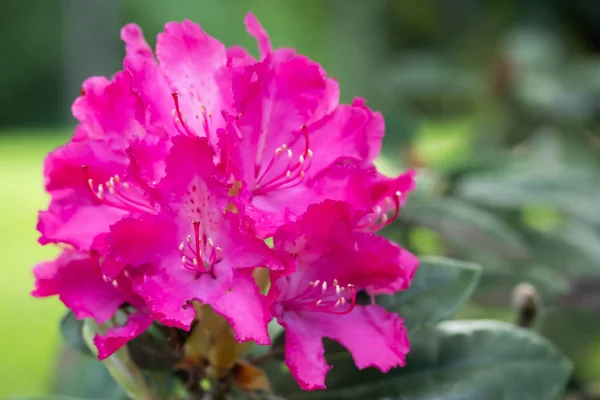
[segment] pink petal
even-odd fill
[[[124,147],[128,135],[139,135],[143,133],[140,125],[145,121],[145,110],[143,102],[133,89],[131,72],[121,71],[109,82],[105,78],[93,77],[84,82],[82,96],[75,101],[72,107],[73,116],[85,125],[90,139],[102,139],[113,138],[121,142]]]
[[[301,388],[305,390],[325,389],[325,377],[331,366],[327,364],[324,355],[325,351],[323,346],[321,333],[306,322],[301,315],[292,312],[285,316],[285,318],[279,318],[279,322],[285,329],[285,363]]]
[[[310,145],[314,155],[311,168],[308,172],[309,177],[315,176],[318,172],[327,167],[340,157],[354,158],[362,161],[364,166],[368,166],[379,154],[384,134],[384,123],[381,114],[373,112],[361,103],[354,102],[352,106],[346,105],[341,105],[331,114],[317,123],[309,127]]]
[[[40,244],[59,243],[63,243],[71,245],[77,249],[84,250],[91,248],[95,237],[100,234],[108,231],[110,226],[122,218],[126,213],[121,210],[102,205],[83,204],[79,205],[75,203],[72,198],[68,197],[64,199],[54,199],[51,203],[48,210],[40,212],[37,228],[41,235],[38,240]]]
[[[108,357],[127,343],[143,333],[149,328],[153,321],[152,317],[145,313],[136,313],[130,314],[125,324],[126,325],[111,328],[103,335],[95,335],[94,342],[98,350],[98,359],[102,360]]]
[[[240,151],[244,156],[244,169],[252,172],[257,164],[265,168],[276,154],[276,149],[285,144],[293,151],[294,160],[305,152],[304,137],[300,127],[309,122],[318,107],[325,92],[326,84],[318,65],[303,57],[297,57],[279,62],[270,56],[253,69],[258,78],[255,82],[250,82],[250,87],[234,86],[234,94],[243,108],[238,123],[241,134]],[[272,166],[274,173],[285,172],[280,170],[286,164]],[[256,182],[249,180],[247,184],[253,188]],[[281,162],[288,162],[285,156]]]
[[[252,276],[238,273],[234,277],[231,286],[220,299],[214,301],[213,306],[214,310],[228,319],[235,333],[236,341],[243,342],[249,340],[254,340],[257,344],[264,345],[270,345],[270,339],[267,327],[272,317],[266,297],[260,294]]]
[[[303,290],[310,280],[317,280],[331,282],[336,280],[343,285],[351,284],[359,288],[368,288],[374,292],[388,292],[392,290],[407,287],[415,272],[418,262],[410,253],[384,238],[368,232],[363,232],[358,224],[362,214],[354,211],[348,203],[328,200],[311,206],[295,223],[290,223],[280,228],[274,236],[274,244],[277,251],[284,254],[290,254],[297,259],[297,272],[289,278],[302,282],[296,290]]]
[[[232,99],[226,88],[231,85],[225,72],[227,60],[226,48],[223,44],[208,35],[196,24],[186,20],[181,23],[170,22],[165,25],[164,32],[158,35],[157,46],[157,55],[162,69],[171,85],[172,90],[178,92],[181,112],[190,131],[197,135],[208,136],[218,128],[223,126],[221,111],[231,109]],[[208,125],[208,132],[204,127]]]
[[[105,260],[111,264],[117,262],[122,266],[126,265],[137,266],[152,263],[157,263],[165,255],[171,254],[178,247],[177,234],[177,228],[173,221],[161,214],[157,215],[143,215],[139,217],[126,217],[110,227],[110,231],[105,240],[106,251]],[[104,271],[111,276],[121,271],[116,270]]]
[[[257,40],[260,53],[261,59],[264,59],[272,50],[271,42],[266,32],[254,15],[252,13],[248,13],[244,20],[248,33],[254,37]]]
[[[93,261],[87,253],[64,251],[55,261],[42,263],[33,270],[36,277],[36,288],[31,294],[36,297],[44,297],[56,294],[65,305],[72,310],[78,319],[93,318],[99,323],[103,323],[112,317],[119,307],[128,300],[127,294],[116,288],[111,283],[104,280],[97,263]]]
[[[128,24],[123,27],[121,31],[121,39],[125,42],[126,48],[126,55],[123,63],[124,69],[130,72],[133,77],[133,86],[139,93],[150,112],[151,116],[151,121],[156,124],[160,123],[172,132],[174,128],[173,124],[174,120],[171,114],[174,104],[171,95],[171,90],[164,74],[155,59],[152,50],[145,40],[140,27],[134,24]]]
[[[286,329],[286,364],[302,388],[308,390],[325,388],[325,377],[329,367],[323,357],[322,336],[338,341],[350,352],[358,368],[376,367],[384,373],[395,367],[405,365],[405,356],[410,348],[407,331],[403,324],[403,320],[393,313],[388,312],[380,306],[355,307],[353,311],[344,315],[334,315],[323,313],[287,313],[280,320]]]

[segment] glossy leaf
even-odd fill
[[[409,289],[390,296],[385,295],[377,297],[377,302],[391,311],[397,312],[401,317],[405,319],[405,323],[411,333],[423,326],[432,325],[449,318],[467,301],[473,292],[480,278],[481,272],[479,265],[451,259],[438,257],[422,257],[420,266]]]
[[[280,387],[284,396],[291,399],[367,399],[426,400],[432,399],[455,400],[503,400],[508,399],[531,400],[555,400],[563,390],[571,373],[571,363],[550,343],[531,331],[516,327],[510,324],[493,321],[449,321],[440,324],[437,328],[423,332],[422,336],[413,343],[413,347],[407,358],[407,367],[392,370],[387,375],[371,368],[359,372],[354,366],[351,357],[340,354],[328,360],[335,365],[328,375],[328,390],[324,392],[303,392],[285,393],[285,387]]]

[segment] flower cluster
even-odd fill
[[[56,260],[36,266],[34,297],[57,296],[79,318],[93,318],[99,325],[111,319],[120,308],[128,307],[128,320],[94,339],[102,360],[155,323],[189,331],[196,316],[193,303],[207,304],[231,324],[236,340],[270,344],[267,326],[274,317],[286,329],[285,359],[290,370],[303,389],[325,388],[326,365],[322,337],[335,339],[351,352],[358,367],[374,366],[384,371],[403,364],[409,345],[402,319],[375,304],[357,305],[358,290],[373,295],[406,289],[419,263],[413,255],[374,233],[393,220],[415,184],[413,170],[393,179],[379,174],[372,162],[379,154],[385,127],[381,115],[370,110],[360,98],[349,104],[339,104],[339,85],[316,63],[290,49],[273,49],[264,30],[251,14],[245,20],[249,33],[255,37],[261,54],[257,60],[241,47],[227,48],[190,21],[168,23],[157,39],[156,57],[136,25],[125,25],[120,34],[127,47],[123,70],[109,80],[97,76],[86,80],[71,110],[79,123],[70,142],[49,154],[44,166],[45,186],[51,198],[48,209],[39,214],[40,243],[59,243],[64,250]],[[270,284],[266,292],[259,289],[254,272],[259,268],[269,270]]]

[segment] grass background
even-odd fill
[[[0,335],[0,398],[18,394],[39,394],[47,392],[50,386],[60,342],[58,322],[64,309],[57,298],[35,299],[29,294],[33,287],[32,266],[57,254],[57,249],[50,246],[42,247],[37,242],[36,220],[38,210],[46,206],[47,198],[43,190],[42,166],[45,154],[64,141],[65,136],[58,133],[41,135],[48,132],[15,131],[0,135],[0,252],[1,256],[0,305],[2,324]]]

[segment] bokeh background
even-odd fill
[[[318,61],[339,80],[344,102],[356,96],[366,97],[370,106],[383,112],[388,126],[380,167],[391,174],[408,167],[419,169],[419,188],[387,234],[420,255],[441,254],[482,263],[485,274],[472,302],[458,314],[463,318],[516,319],[510,296],[518,282],[534,284],[540,299],[539,313],[534,328],[558,345],[575,363],[575,373],[569,388],[572,394],[582,399],[600,392],[600,4],[597,0],[285,0],[51,0],[4,0],[0,17],[0,303],[0,396],[53,393],[65,396],[110,397],[105,374],[75,352],[62,348],[58,322],[64,310],[57,299],[37,300],[28,297],[32,287],[31,266],[57,253],[57,249],[37,245],[36,212],[46,205],[41,173],[44,154],[68,139],[73,126],[69,108],[86,76],[110,75],[119,69],[123,51],[118,30],[127,21],[140,24],[151,44],[166,21],[190,18],[227,45],[240,44],[256,51],[254,40],[245,33],[242,19],[250,9],[259,18],[277,47],[292,47]]]

